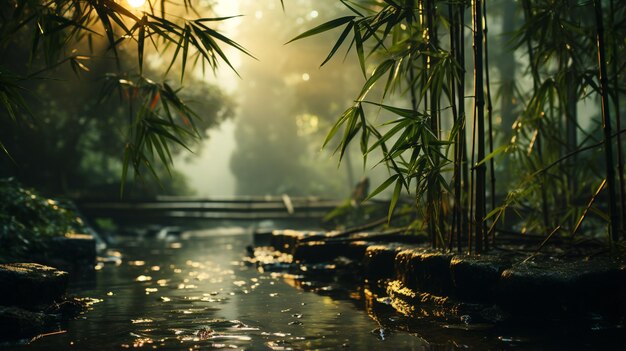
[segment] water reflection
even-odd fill
[[[99,262],[93,279],[78,279],[72,288],[78,296],[89,297],[89,310],[82,316],[35,340],[29,345],[6,347],[10,350],[118,350],[122,349],[195,350],[231,349],[236,350],[452,350],[476,349],[523,350],[587,347],[591,349],[615,349],[615,345],[624,345],[624,336],[614,335],[624,330],[600,328],[592,334],[571,329],[545,328],[538,331],[531,328],[507,328],[430,318],[423,316],[410,318],[398,313],[385,293],[375,286],[364,285],[349,274],[338,275],[333,264],[314,264],[285,271],[287,257],[279,254],[257,257],[261,269],[244,257],[252,240],[249,233],[168,241],[148,240],[127,240],[118,247],[123,255],[115,254],[113,260]]]
[[[423,350],[426,346],[421,338],[405,333],[397,334],[385,340],[369,332],[380,326],[349,301],[339,300],[294,288],[291,281],[280,274],[264,273],[242,263],[246,245],[251,242],[250,234],[175,241],[173,242],[128,240],[121,244],[122,260],[112,260],[113,264],[100,262],[96,271],[95,287],[80,281],[74,283],[73,290],[81,296],[88,296],[100,302],[92,306],[90,311],[62,328],[68,332],[42,337],[26,347],[30,350],[107,350],[130,349],[193,350],[229,349],[248,350],[302,350],[306,349],[335,350],[341,347],[358,350],[369,350],[377,342],[376,349]]]

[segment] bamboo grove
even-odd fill
[[[390,177],[371,193],[370,198],[389,188],[394,190],[389,211],[390,218],[403,194],[410,193],[433,247],[476,253],[487,252],[504,234],[541,235],[547,240],[557,235],[572,239],[584,236],[617,245],[625,238],[624,176],[620,97],[624,91],[624,70],[626,66],[626,3],[620,1],[540,0],[501,1],[487,0],[424,0],[342,1],[350,15],[334,19],[302,33],[294,41],[334,29],[342,29],[323,64],[339,53],[342,46],[357,55],[365,78],[361,92],[334,124],[324,144],[336,143],[340,159],[351,143],[358,143],[365,159],[376,152],[382,153],[381,161],[390,171]],[[493,36],[488,30],[493,23],[500,24],[503,32]],[[380,115],[388,116],[380,123]]]
[[[221,63],[234,70],[223,48],[229,47],[246,55],[251,56],[243,47],[214,29],[215,25],[232,17],[200,17],[196,5],[203,6],[209,13],[213,12],[210,4],[201,5],[191,0],[172,2],[164,0],[147,0],[142,12],[116,0],[10,0],[0,4],[0,49],[3,53],[0,60],[0,117],[7,117],[6,122],[16,125],[23,122],[29,122],[33,114],[27,101],[28,83],[48,80],[60,68],[69,65],[77,76],[89,75],[104,59],[115,63],[116,68],[98,79],[103,82],[98,104],[106,105],[119,103],[128,117],[124,127],[119,128],[125,140],[120,192],[123,193],[125,180],[132,174],[140,180],[152,176],[159,182],[156,166],[163,166],[170,175],[175,148],[187,148],[202,135],[197,126],[203,124],[198,114],[182,98],[181,88],[167,79],[168,72],[179,75],[182,85],[186,72],[197,66],[215,72]],[[148,55],[157,53],[167,62],[161,76],[143,67]],[[11,153],[0,139],[0,151],[3,157],[11,158]],[[135,56],[136,66],[129,65],[126,58]],[[31,50],[21,57],[21,47],[29,46]]]

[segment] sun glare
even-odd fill
[[[144,5],[146,0],[127,0],[127,2],[130,6],[134,8],[138,8]]]

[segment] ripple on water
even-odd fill
[[[247,348],[253,339],[251,332],[257,332],[259,328],[247,325],[238,320],[208,319],[210,320],[176,321],[181,326],[174,328],[160,329],[157,327],[160,323],[148,318],[141,318],[143,319],[132,320],[132,324],[140,326],[153,325],[156,327],[132,331],[129,335],[132,339],[120,345],[123,348],[166,348],[173,347],[176,349],[186,349],[185,344],[189,344],[189,349],[203,348]]]

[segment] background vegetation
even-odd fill
[[[346,47],[358,57],[364,78],[362,89],[331,129],[326,142],[337,138],[340,158],[351,143],[358,143],[365,158],[375,149],[383,152],[380,161],[393,173],[371,196],[388,187],[393,189],[391,215],[395,204],[404,192],[412,196],[424,230],[429,232],[433,247],[481,252],[496,244],[498,235],[513,234],[539,235],[549,238],[558,234],[572,239],[583,230],[590,237],[600,237],[613,243],[624,238],[623,168],[621,134],[620,96],[624,89],[625,6],[615,1],[546,0],[509,2],[485,1],[339,1],[352,13],[323,23],[293,38],[298,41],[336,28],[338,35],[325,62]],[[494,38],[487,30],[495,24],[502,26],[495,55],[491,50]],[[491,12],[493,3],[499,6],[499,12]]]
[[[12,179],[0,180],[0,240],[0,262],[6,262],[16,258],[24,257],[44,248],[48,239],[70,233],[79,232],[84,233],[83,223],[67,205],[44,197],[34,190],[23,188],[19,183]]]
[[[203,68],[216,69],[219,61],[230,64],[219,43],[242,50],[240,46],[213,29],[211,25],[226,18],[201,18],[189,1],[179,5],[150,1],[139,11],[113,1],[87,1],[61,0],[46,2],[34,0],[10,0],[0,5],[3,20],[0,25],[0,87],[1,121],[0,144],[5,151],[0,164],[0,175],[17,176],[27,184],[55,194],[100,195],[111,196],[112,191],[119,192],[120,187],[130,175],[143,179],[126,196],[142,196],[163,193],[188,193],[182,177],[171,170],[172,156],[191,146],[191,141],[199,138],[209,129],[232,115],[233,102],[215,87],[199,80],[187,71],[197,65]],[[178,88],[183,81],[194,89],[184,90]],[[210,3],[200,10],[210,13]]]
[[[260,8],[241,28],[241,38],[262,31],[299,49],[276,59],[275,69],[284,75],[283,79],[263,80],[265,72],[249,67],[240,93],[244,102],[236,135],[238,145],[231,166],[238,179],[238,192],[247,194],[288,193],[297,195],[331,193],[356,182],[351,162],[351,150],[359,149],[368,165],[384,164],[390,177],[375,184],[370,198],[385,190],[391,192],[390,218],[402,196],[412,197],[419,229],[429,232],[432,247],[483,252],[507,235],[564,236],[574,242],[581,236],[614,244],[626,236],[626,218],[620,97],[624,91],[626,3],[610,0],[465,1],[461,0],[365,0],[316,3],[314,17],[310,1],[296,0],[282,4],[300,29],[285,30],[277,1],[272,12]],[[233,103],[215,88],[195,81],[190,66],[210,70],[235,67],[224,48],[251,55],[245,48],[217,31],[217,25],[229,18],[199,16],[195,9],[211,14],[211,4],[148,2],[143,11],[127,9],[113,0],[64,1],[11,0],[0,5],[3,20],[0,24],[0,100],[3,128],[0,138],[5,153],[1,168],[3,175],[13,175],[50,191],[110,192],[116,177],[164,180],[166,192],[179,193],[187,191],[177,177],[162,177],[171,171],[172,157],[211,127],[233,115]],[[347,181],[330,177],[315,157],[312,141],[324,130],[331,130],[323,144],[348,164]],[[328,57],[309,56],[305,44],[329,47]],[[316,82],[315,59],[331,72],[331,79]],[[354,66],[334,64],[346,49]],[[270,56],[272,47],[261,43],[251,51]],[[157,187],[145,182],[143,193],[154,193]],[[194,87],[192,94],[178,88],[185,83]],[[192,99],[204,104],[192,109]]]

